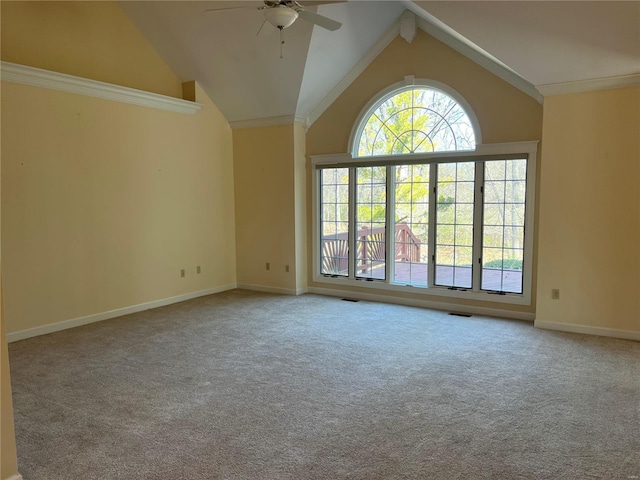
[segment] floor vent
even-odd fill
[[[469,317],[473,316],[471,314],[459,313],[449,312],[448,314],[454,316],[465,317]]]
[[[352,302],[358,302],[360,301],[356,299],[342,298],[343,301]]]

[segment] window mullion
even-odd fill
[[[434,163],[430,165],[429,182],[429,206],[428,239],[428,273],[427,284],[428,288],[433,287],[435,283],[435,255],[436,233],[437,198],[437,164]]]
[[[484,181],[484,161],[476,162],[475,175],[474,204],[473,235],[472,291],[476,292],[480,291],[482,268],[482,242],[483,230],[482,226],[483,222],[483,203]]]
[[[395,202],[396,198],[395,191],[395,166],[388,166],[386,170],[386,186],[387,190],[386,197],[386,232],[385,237],[386,259],[385,267],[386,269],[386,283],[391,283],[395,276],[395,216]]]
[[[349,203],[348,212],[349,224],[348,247],[348,262],[349,268],[348,279],[355,279],[356,267],[356,254],[355,250],[356,246],[356,232],[357,228],[356,215],[356,167],[349,167]]]

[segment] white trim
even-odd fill
[[[334,164],[339,165],[340,163],[349,162],[353,159],[351,154],[347,153],[340,153],[338,154],[329,154],[311,155],[310,158],[313,166],[321,164],[324,165],[329,165]]]
[[[236,288],[240,289],[270,293],[280,294],[285,295],[291,295],[295,296],[307,293],[307,288],[290,289],[279,287],[275,287],[262,285],[250,284],[238,284]]]
[[[481,66],[487,70],[539,102],[543,104],[543,97],[536,87],[502,62],[463,36],[410,0],[402,0],[401,3],[409,10],[415,13],[418,17],[417,22],[418,27],[435,38]]]
[[[560,331],[574,333],[584,334],[608,337],[631,340],[640,341],[640,331],[635,331],[623,330],[601,327],[596,327],[584,325],[535,320],[534,325],[537,328]]]
[[[477,145],[476,150],[465,150],[441,152],[425,152],[407,155],[393,155],[358,157],[354,158],[350,153],[324,154],[312,155],[310,157],[313,167],[320,165],[334,165],[339,166],[345,163],[389,162],[405,160],[423,160],[427,162],[437,159],[444,162],[450,159],[489,155],[506,155],[516,153],[529,153],[532,157],[537,155],[537,148],[540,141],[526,141],[522,142],[511,142],[506,143]]]
[[[19,473],[5,479],[6,480],[23,480],[23,477]]]
[[[372,49],[367,52],[330,92],[327,95],[324,99],[309,112],[306,124],[308,128],[320,117],[375,59],[400,33],[400,21],[398,20],[381,36]]]
[[[400,17],[400,35],[407,43],[411,44],[413,40],[417,34],[416,15],[412,12],[406,9]]]
[[[365,126],[365,119],[368,120],[375,110],[383,103],[390,98],[396,93],[417,87],[424,87],[438,90],[453,99],[464,111],[469,119],[474,132],[476,147],[482,144],[482,133],[480,124],[476,115],[471,106],[461,94],[447,84],[435,80],[420,78],[416,79],[413,75],[406,75],[404,79],[386,87],[374,95],[370,101],[365,105],[356,118],[349,137],[348,150],[354,157],[357,156],[355,141],[360,138]],[[472,150],[457,150],[456,152],[470,151]],[[435,153],[444,153],[442,152],[432,152]]]
[[[619,88],[634,86],[640,85],[640,74],[629,75],[594,79],[561,83],[538,85],[537,88],[544,96],[560,95],[564,94],[579,93],[590,91]]]
[[[84,325],[114,318],[155,308],[169,305],[181,302],[195,298],[231,290],[236,288],[236,284],[229,284],[217,287],[153,301],[104,312],[89,315],[33,328],[19,331],[7,334],[7,339],[8,343],[30,338]]]
[[[290,125],[297,124],[305,126],[306,119],[303,117],[292,115],[287,115],[285,116],[267,117],[254,119],[233,121],[228,122],[232,129],[237,129],[261,127],[284,125]]]
[[[533,321],[535,317],[533,313],[504,310],[484,307],[454,304],[386,295],[374,294],[325,288],[309,287],[309,293],[347,298],[351,298],[368,301],[394,304],[418,307],[458,313],[462,313],[529,321]]]
[[[350,288],[358,288],[389,292],[392,296],[394,292],[414,294],[426,297],[441,297],[444,301],[451,298],[461,300],[469,300],[500,304],[531,306],[530,291],[525,290],[523,294],[507,294],[501,295],[491,294],[486,291],[475,291],[471,289],[465,290],[450,290],[446,287],[440,286],[423,287],[390,283],[381,280],[377,281],[357,280],[352,278],[342,277],[334,278],[322,275],[314,275],[313,282],[335,286],[337,288],[343,287]]]
[[[1,61],[0,66],[1,80],[9,82],[56,90],[130,104],[192,115],[202,108],[201,104],[158,94],[84,78],[27,66]]]
[[[535,195],[537,178],[536,173],[538,140],[506,143],[479,145],[475,151],[432,152],[409,155],[396,155],[373,157],[359,157],[353,160],[350,153],[311,156],[312,180],[312,282],[333,285],[337,288],[350,287],[388,291],[390,296],[395,292],[410,293],[427,297],[444,297],[485,302],[528,306],[532,305],[533,247],[534,243]],[[334,165],[338,168],[351,165],[355,162],[374,162],[419,160],[424,162],[445,161],[449,158],[471,158],[494,155],[508,155],[511,154],[524,154],[528,156],[527,169],[527,186],[525,216],[525,239],[524,266],[528,274],[523,277],[523,294],[493,295],[485,291],[461,290],[450,290],[446,288],[434,286],[427,288],[394,284],[383,281],[365,281],[344,277],[332,278],[320,274],[320,261],[318,236],[320,231],[320,218],[318,214],[319,184],[318,166]],[[351,245],[349,251],[355,251]],[[349,198],[354,198],[351,192]]]
[[[537,149],[540,142],[536,140],[531,141],[486,144],[478,145],[476,149],[473,153],[479,155],[494,155],[509,154],[517,152],[518,153],[529,153],[534,161],[535,159],[536,161]]]

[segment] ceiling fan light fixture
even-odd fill
[[[292,25],[298,17],[298,13],[294,10],[283,5],[270,8],[265,10],[265,14],[267,21],[275,27],[281,30],[288,27]]]

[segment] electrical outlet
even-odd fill
[[[202,267],[198,266],[196,268],[196,273],[199,274],[201,273],[201,268]]]
[[[181,277],[185,277],[185,269],[181,269],[180,271],[180,275]]]
[[[559,300],[560,298],[560,293],[559,289],[552,289],[551,292],[551,298],[555,300]]]
[[[288,273],[290,269],[289,270],[289,265],[285,265],[285,272],[286,272]]]
[[[266,270],[269,271],[270,269],[270,263],[267,262],[266,265]]]

